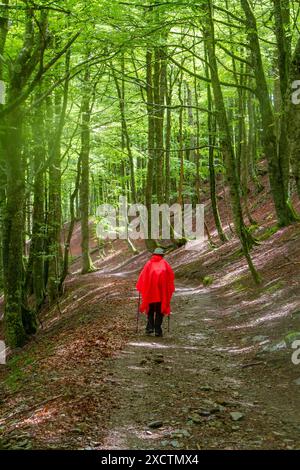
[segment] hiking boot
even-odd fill
[[[149,336],[154,333],[154,330],[147,330],[146,329],[145,334]]]
[[[163,333],[161,332],[156,332],[155,335],[155,337],[163,337]]]

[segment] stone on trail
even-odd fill
[[[169,441],[168,440],[165,440],[161,441],[161,446],[164,447],[168,446],[169,445]]]
[[[198,415],[194,415],[189,418],[193,423],[198,424],[202,423],[202,420],[200,416]]]
[[[223,423],[219,421],[209,421],[208,425],[213,428],[219,428],[223,427]]]
[[[231,427],[232,431],[235,431],[233,432],[238,431],[240,430],[240,426],[234,425],[236,426],[233,426]]]
[[[178,448],[182,447],[182,444],[180,443],[178,442],[180,441],[174,440],[171,441],[171,446],[174,448]]]
[[[171,433],[171,437],[173,438],[177,438],[190,437],[191,435],[187,430],[183,429],[177,429]]]
[[[153,429],[157,429],[162,427],[163,426],[163,422],[161,421],[157,421],[159,420],[151,422],[148,425],[149,428]]]
[[[200,416],[204,416],[205,417],[210,416],[211,412],[207,410],[201,410],[198,412]]]
[[[294,380],[294,383],[299,386],[300,386],[300,376],[298,379]]]
[[[231,412],[230,415],[232,420],[235,421],[239,421],[243,419],[244,418],[244,414],[239,412]]]
[[[203,391],[211,391],[214,389],[208,385],[204,385],[200,387],[200,390]]]

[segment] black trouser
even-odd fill
[[[163,320],[163,316],[161,312],[161,302],[156,302],[158,303],[150,303],[149,307],[148,318],[148,322],[146,328],[146,332],[151,333],[155,331],[156,336],[157,335],[162,335],[162,328],[161,328]]]

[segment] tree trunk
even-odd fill
[[[258,142],[257,135],[257,130],[258,126],[256,113],[255,100],[254,96],[251,94],[249,94],[247,102],[248,114],[249,118],[248,141],[248,148],[247,150],[248,154],[249,168],[250,176],[255,185],[258,192],[262,191],[263,187],[261,183],[258,178],[257,171],[257,140]]]
[[[166,114],[165,137],[165,185],[164,183],[165,191],[165,202],[170,205],[170,163],[171,141],[172,119],[172,113],[171,109],[172,101],[172,91],[173,93],[172,79],[171,70],[169,75],[169,81],[166,74],[165,81],[166,79],[166,103],[167,107]]]
[[[4,140],[3,131],[0,134],[0,291],[3,287],[3,249],[2,242],[3,220],[3,214],[5,206],[5,202],[6,194],[5,195],[6,181],[5,163],[4,152]],[[0,18],[0,57],[3,57],[8,30],[8,13],[7,16]],[[0,81],[4,80],[3,79],[3,62],[4,61],[0,60]],[[0,111],[3,106],[2,102],[4,97],[1,95],[0,104]],[[4,92],[4,86],[2,89],[2,84],[0,84],[0,93]],[[4,0],[3,5],[8,5],[8,0]]]
[[[5,212],[3,224],[3,262],[5,307],[4,320],[6,341],[12,347],[22,346],[26,339],[26,335],[34,332],[36,328],[35,319],[23,304],[24,296],[23,284],[24,280],[23,250],[24,244],[24,226],[25,220],[24,216],[25,204],[25,170],[22,155],[23,107],[19,104],[15,104],[12,112],[7,112],[6,127],[6,134],[4,140],[5,162],[7,181]],[[23,44],[11,69],[10,82],[8,88],[8,98],[7,107],[18,99],[22,94],[23,89],[38,59],[42,57],[43,49],[40,43],[41,53],[34,54],[35,35],[33,11],[29,8],[25,11],[25,27]],[[40,35],[38,40],[43,41],[46,23],[45,16],[40,24]],[[31,66],[27,66],[30,60]]]
[[[289,124],[286,118],[286,113],[290,103],[290,90],[289,84],[291,57],[291,41],[290,20],[289,1],[285,0],[273,0],[274,7],[275,29],[277,44],[279,81],[280,91],[279,127],[279,140],[278,157],[282,170],[284,189],[289,202],[290,200],[290,152],[288,138],[288,126]]]
[[[293,175],[295,179],[298,196],[300,199],[300,157],[299,159],[300,151],[300,103],[296,103],[289,99],[287,107],[287,111],[286,115],[288,139],[289,151],[290,152]],[[290,77],[290,83],[292,84],[296,81],[300,81],[300,39],[299,39],[294,52],[291,64]]]
[[[30,259],[32,256],[32,284],[35,301],[35,306],[36,312],[41,308],[45,295],[45,286],[44,281],[45,275],[44,271],[45,249],[45,199],[45,176],[43,171],[41,170],[45,162],[45,140],[44,117],[43,107],[41,105],[36,111],[33,119],[33,123],[34,151],[34,196],[32,222],[32,236],[30,248]]]
[[[290,166],[286,160],[286,152],[280,156],[278,151],[274,115],[269,96],[269,92],[261,54],[256,21],[255,17],[248,0],[241,0],[241,4],[246,16],[248,27],[249,42],[252,53],[253,67],[256,79],[256,94],[259,100],[262,119],[263,131],[262,142],[265,155],[268,161],[269,175],[271,190],[274,202],[279,225],[282,226],[288,225],[296,220],[295,213],[291,206],[287,189],[288,185],[287,178],[288,180],[287,168]]]
[[[178,97],[180,106],[179,110],[178,127],[178,153],[180,169],[179,177],[178,192],[178,203],[183,206],[183,202],[184,168],[184,152],[183,147],[184,143],[183,134],[183,107],[184,103],[182,95],[183,76],[183,72],[181,70],[178,86]]]
[[[145,193],[145,201],[148,212],[148,237],[146,240],[146,245],[149,250],[153,249],[156,245],[156,241],[151,239],[151,209],[153,188],[154,166],[154,162],[155,130],[155,125],[153,104],[154,100],[153,95],[152,64],[153,55],[152,51],[148,48],[146,55],[147,88],[147,102],[148,124],[148,152],[147,173]]]
[[[235,157],[232,144],[229,125],[227,117],[223,95],[219,78],[217,62],[215,52],[214,27],[212,12],[211,2],[209,1],[205,8],[207,13],[207,19],[204,26],[204,39],[207,50],[209,63],[210,67],[212,86],[215,102],[216,113],[220,134],[220,144],[224,157],[225,161],[227,178],[230,190],[231,203],[235,227],[238,236],[239,236],[244,254],[248,263],[249,268],[256,283],[260,282],[259,276],[253,264],[250,254],[250,250],[254,243],[255,243],[251,235],[248,231],[244,223],[241,204],[241,195]]]
[[[222,223],[220,217],[217,200],[216,189],[215,164],[214,166],[214,148],[216,139],[215,137],[217,129],[216,126],[216,120],[213,114],[213,104],[212,97],[211,86],[209,83],[207,86],[208,112],[208,120],[207,124],[208,128],[209,162],[210,186],[210,194],[213,214],[214,220],[220,241],[224,243],[228,240],[223,230]],[[206,75],[209,79],[209,69],[206,65]]]
[[[24,174],[24,169],[22,159],[22,109],[16,108],[13,114],[9,115],[7,121],[8,128],[5,142],[7,178],[7,187],[6,202],[4,222],[3,247],[3,262],[5,286],[5,336],[8,344],[12,347],[19,347],[23,345],[26,339],[26,335],[22,319],[22,307],[24,270],[23,261],[23,242],[24,220],[24,189],[25,185]],[[16,87],[12,87],[9,92],[9,99],[13,100],[21,90]]]
[[[75,203],[76,198],[79,192],[81,172],[81,157],[79,157],[77,164],[77,170],[75,186],[74,190],[70,196],[70,222],[67,237],[65,241],[64,254],[63,263],[63,267],[60,282],[60,287],[59,289],[61,293],[63,290],[63,285],[66,277],[67,277],[69,269],[69,264],[70,246],[76,220]]]
[[[163,50],[157,46],[154,51],[154,63],[153,86],[154,110],[155,141],[155,150],[156,188],[157,200],[159,204],[163,203],[163,196],[164,192],[163,183],[163,174],[164,152],[164,141],[163,137],[164,121],[165,88],[166,65],[166,61]]]
[[[131,146],[131,141],[128,129],[126,115],[125,102],[125,84],[122,76],[122,82],[121,87],[115,72],[113,70],[113,76],[115,83],[118,96],[120,113],[121,118],[122,130],[122,148],[126,148],[129,164],[130,171],[131,201],[134,205],[137,201],[136,188],[135,178],[134,159]]]
[[[62,226],[61,211],[61,134],[64,123],[62,119],[61,97],[59,91],[56,91],[55,98],[55,119],[52,125],[55,130],[50,140],[49,173],[49,187],[48,237],[49,248],[48,281],[47,288],[50,304],[56,302],[59,296],[59,281],[61,273],[61,262],[62,258],[61,247],[61,230]],[[51,111],[48,103],[48,116]]]
[[[82,274],[85,274],[94,270],[91,258],[89,252],[89,243],[90,239],[89,232],[89,208],[90,186],[89,176],[90,172],[90,163],[89,159],[90,151],[90,134],[91,104],[90,95],[91,91],[90,86],[90,71],[87,67],[84,76],[84,87],[82,99],[81,114],[81,153],[80,151],[81,166],[80,203],[81,215],[81,238],[82,260]]]
[[[194,86],[195,104],[197,108],[196,111],[196,138],[193,139],[193,143],[192,145],[196,147],[194,151],[195,161],[195,187],[196,201],[199,205],[201,203],[200,188],[201,184],[200,165],[200,115],[198,107],[199,105],[198,80],[194,76]],[[195,57],[193,57],[193,70],[196,74],[196,64]],[[210,233],[208,236],[210,240]],[[191,142],[192,143],[192,139]]]

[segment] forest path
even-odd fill
[[[300,433],[298,420],[288,394],[283,395],[286,384],[276,382],[278,378],[273,364],[269,366],[261,360],[249,362],[246,349],[238,347],[236,333],[229,333],[224,325],[222,306],[209,290],[190,287],[179,284],[174,298],[170,333],[165,330],[168,322],[164,321],[164,338],[147,337],[144,333],[145,320],[140,323],[140,331],[114,359],[110,359],[111,383],[111,394],[118,396],[118,406],[111,416],[106,437],[100,449],[198,449],[300,448]]]
[[[144,335],[145,317],[141,316],[139,333],[134,332],[137,303],[136,280],[149,255],[145,250],[135,257],[125,252],[123,244],[119,243],[98,266],[98,271],[80,276],[80,258],[73,265],[74,272],[69,276],[59,308],[45,309],[42,328],[31,342],[0,372],[0,384],[3,388],[0,425],[0,444],[11,449],[29,448],[48,449],[300,449],[300,443],[300,368],[291,362],[292,348],[277,348],[289,332],[300,331],[299,274],[289,274],[280,282],[272,277],[259,291],[248,286],[242,289],[240,266],[230,260],[227,265],[235,279],[233,287],[225,277],[223,285],[216,278],[210,287],[205,288],[200,280],[184,278],[204,261],[197,259],[197,265],[182,269],[187,262],[186,253],[173,252],[168,259],[176,273],[176,290],[172,303],[171,332],[167,333],[165,321],[163,338],[148,337]],[[294,235],[285,256],[295,256],[299,245],[299,236]],[[271,244],[270,249],[278,257],[281,248]],[[220,265],[214,264],[214,273]]]

